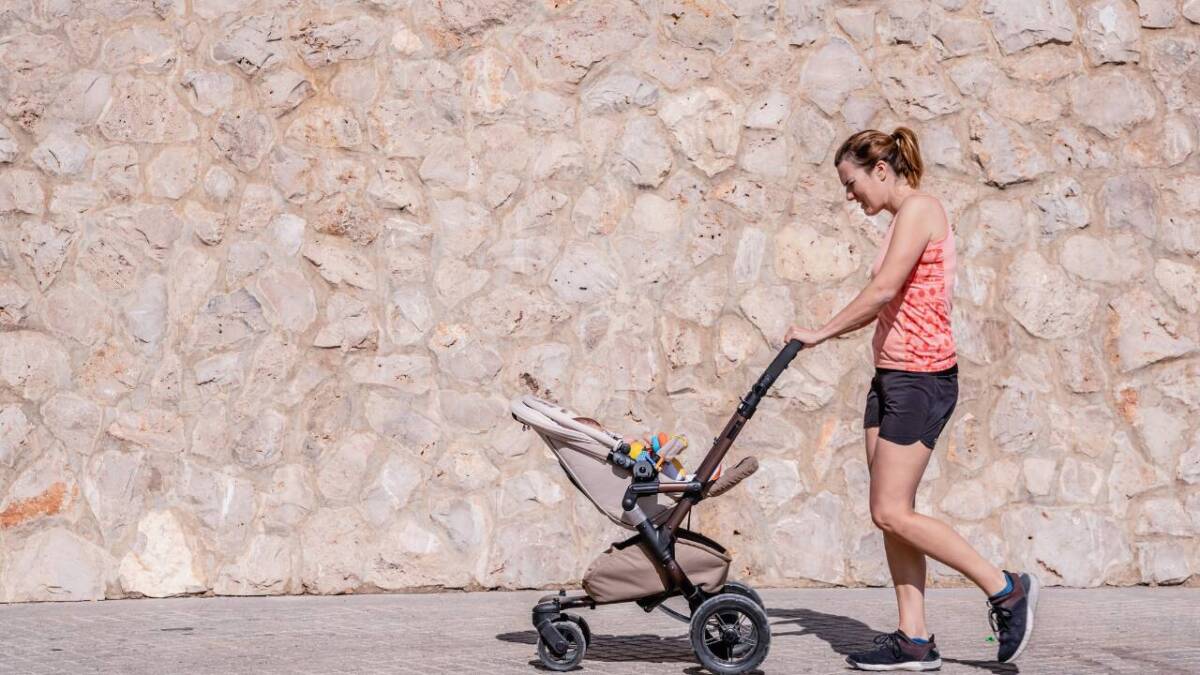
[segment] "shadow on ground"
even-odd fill
[[[840,615],[824,613],[806,609],[767,609],[768,616],[772,618],[772,639],[793,636],[813,635],[829,644],[834,651],[844,656],[874,647],[873,639],[882,632],[874,630],[861,621]],[[963,660],[943,657],[943,662],[964,665],[999,674],[1013,674],[1021,672],[1015,664],[1001,664],[995,661]],[[800,630],[783,630],[789,623],[797,626]]]
[[[857,651],[874,648],[873,640],[880,632],[855,619],[848,617],[805,609],[768,609],[767,613],[772,621],[772,642],[790,637],[812,635],[829,644],[833,651],[844,656]],[[687,634],[666,637],[643,633],[619,635],[594,634],[586,653],[585,661],[663,663],[697,663]],[[1014,674],[1020,672],[1018,666],[990,661],[962,660],[943,657],[943,661],[976,668],[998,674]],[[497,634],[496,639],[506,642],[529,645],[533,649],[537,643],[538,635],[532,630]],[[688,675],[698,675],[705,672],[697,664],[684,669]],[[541,668],[540,662],[534,658],[529,665]]]

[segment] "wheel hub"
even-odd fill
[[[739,643],[741,638],[737,630],[733,628],[724,628],[721,632],[721,636],[722,642],[728,645],[735,645]]]

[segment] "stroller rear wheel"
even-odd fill
[[[722,593],[708,599],[693,613],[690,630],[690,642],[702,665],[716,675],[736,675],[747,672],[757,667],[766,658],[770,642],[770,629],[767,617],[762,607],[746,596],[734,593]]]
[[[567,671],[578,665],[583,659],[586,650],[587,642],[582,627],[571,620],[557,620],[551,625],[563,635],[568,644],[566,652],[560,655],[553,652],[543,639],[539,638],[537,645],[537,653],[542,664],[547,668],[554,671]]]
[[[750,599],[760,607],[765,609],[765,605],[761,597],[753,588],[746,584],[739,581],[728,581],[722,590],[723,593],[731,593],[744,596]]]

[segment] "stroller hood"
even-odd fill
[[[555,455],[572,482],[597,508],[617,524],[632,530],[636,525],[631,514],[623,510],[621,502],[632,478],[629,471],[608,463],[608,453],[622,443],[621,436],[574,421],[576,414],[560,406],[531,395],[526,395],[512,400],[511,411],[516,420],[535,430]],[[655,524],[665,520],[675,502],[665,495],[659,494],[640,497],[638,503],[645,515]]]

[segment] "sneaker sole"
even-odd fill
[[[857,669],[867,671],[928,671],[941,669],[942,663],[941,658],[934,661],[924,662],[909,662],[897,664],[860,664],[856,662],[848,660],[849,665]]]
[[[1001,663],[1011,663],[1018,658],[1028,645],[1033,634],[1035,613],[1040,586],[1037,578],[1033,575],[1029,575],[1030,585],[1027,591],[1027,603],[1026,626],[1025,634],[1022,640],[1014,654]]]

